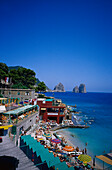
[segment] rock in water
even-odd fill
[[[79,93],[86,93],[86,89],[85,84],[80,84],[79,89]]]
[[[73,88],[73,92],[78,93],[79,93],[79,89],[78,86],[76,86]]]
[[[65,92],[65,91],[64,87],[62,83],[60,83],[54,87],[54,91],[57,92]]]

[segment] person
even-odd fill
[[[87,149],[85,147],[85,154],[87,154]]]
[[[86,141],[85,145],[86,147],[88,143]]]
[[[77,145],[76,150],[78,153],[79,151],[79,147]]]
[[[24,129],[21,130],[21,134],[23,137],[24,133]]]
[[[82,154],[84,154],[84,148],[82,151]]]

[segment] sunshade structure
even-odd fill
[[[69,152],[75,151],[73,150],[75,149],[71,146],[66,146],[62,149]]]
[[[52,134],[48,133],[49,134],[45,133],[42,135],[48,138],[52,137],[51,136],[51,135]]]
[[[26,105],[28,106],[21,107],[17,109],[6,112],[3,113],[6,115],[18,115],[25,112],[35,108],[36,107],[38,107],[38,105]]]
[[[45,140],[42,138],[38,138],[39,141]]]
[[[57,144],[61,143],[61,140],[57,139],[53,139],[53,140],[50,141]]]
[[[58,167],[58,170],[63,170],[61,169],[68,170],[74,170],[74,168],[73,167],[69,168],[68,167],[66,164],[67,163],[61,163],[59,159],[59,157],[54,157],[52,153],[49,153],[48,149],[45,149],[43,145],[41,145],[39,141],[38,143],[34,138],[29,135],[25,136],[21,136],[21,143],[23,143],[23,146],[21,144],[21,149],[24,148],[23,149],[25,153],[25,149],[24,146],[28,147],[26,149],[27,152],[29,148],[30,149],[31,149],[34,155],[35,153],[36,155],[36,156],[41,158],[41,162],[43,163],[41,163],[37,161],[35,163],[36,158],[34,158],[34,163],[38,166],[39,164],[43,165],[41,164],[44,163],[42,164],[47,163],[48,168],[55,166],[55,170],[57,170]],[[29,154],[28,155],[29,157]]]
[[[84,163],[87,163],[91,161],[91,157],[88,155],[82,154],[78,156],[78,159]]]
[[[109,154],[99,155],[101,156],[96,156],[96,158],[97,158],[108,164],[112,165],[112,153],[107,153]]]

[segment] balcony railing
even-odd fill
[[[11,124],[15,125],[21,122],[26,119],[32,115],[36,113],[38,113],[38,109],[37,111],[36,111],[31,112],[30,110],[30,112],[26,114],[21,114],[23,115],[16,117],[18,118],[12,119],[10,118],[9,120],[8,116],[6,120],[0,120],[0,126],[10,125]]]

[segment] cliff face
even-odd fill
[[[86,93],[86,89],[85,84],[80,84],[79,89],[79,93]]]
[[[64,87],[62,83],[60,83],[54,87],[54,91],[57,92],[65,92],[65,91]]]
[[[78,86],[77,86],[73,88],[73,92],[78,93],[79,93],[79,89]]]
[[[77,87],[79,86],[77,86],[73,88],[73,92],[78,93],[86,93],[86,89],[85,84],[80,84],[79,88]]]

